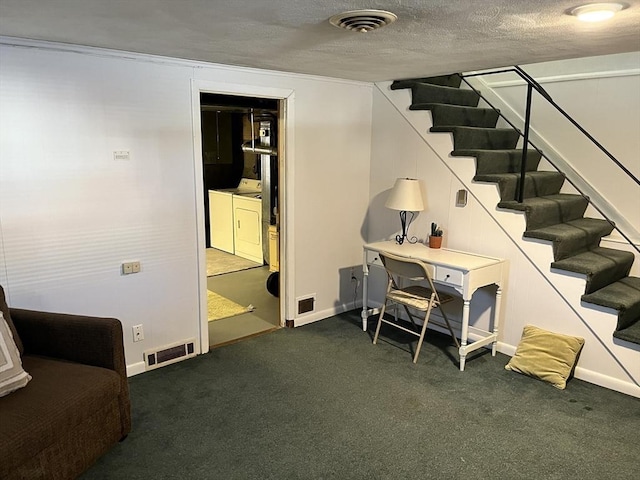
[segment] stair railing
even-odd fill
[[[523,137],[523,144],[520,176],[518,186],[518,196],[516,200],[521,204],[524,200],[524,190],[527,158],[529,145],[544,157],[557,171],[561,172],[560,168],[534,144],[529,139],[533,90],[537,91],[542,97],[560,113],[612,161],[632,180],[640,186],[640,180],[636,177],[625,166],[563,109],[556,103],[541,85],[519,66],[509,68],[465,74],[459,74],[462,80],[486,102],[504,120]],[[525,114],[524,133],[507,118],[478,90],[466,80],[467,78],[499,74],[503,73],[515,73],[527,84],[527,92]],[[593,203],[587,195],[569,178],[565,174],[565,178],[614,229],[640,254],[640,249],[626,234],[617,227],[597,205]]]

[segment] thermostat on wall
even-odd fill
[[[458,191],[456,197],[456,206],[458,207],[462,207],[466,206],[467,202],[467,190],[463,189],[459,190]]]
[[[113,159],[117,161],[129,161],[130,159],[130,152],[128,151],[114,151],[113,154]]]

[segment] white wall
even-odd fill
[[[115,317],[123,322],[128,371],[139,372],[143,350],[199,335],[197,173],[194,160],[191,81],[288,89],[295,93],[294,123],[288,127],[294,153],[285,160],[293,195],[286,200],[292,209],[290,258],[283,260],[296,290],[287,294],[293,299],[313,292],[317,299],[314,319],[326,317],[338,310],[353,293],[342,288],[338,278],[342,270],[361,261],[361,229],[367,203],[371,131],[371,84],[228,67],[43,43],[0,39],[0,206],[0,275],[10,306]],[[121,262],[140,260],[142,273],[122,277]],[[132,344],[131,325],[144,324],[145,341]],[[130,150],[131,161],[114,161],[114,150]],[[296,318],[296,310],[289,307],[288,318],[300,323]]]
[[[451,135],[427,133],[431,125],[430,112],[408,112],[411,100],[409,90],[391,91],[388,83],[380,83],[374,93],[372,154],[368,241],[391,238],[400,229],[397,213],[384,208],[383,204],[396,177],[407,176],[419,178],[424,182],[427,206],[411,227],[411,233],[425,241],[430,222],[434,221],[443,226],[445,233],[444,246],[508,259],[509,277],[504,291],[499,350],[512,356],[525,324],[533,324],[552,331],[585,337],[586,343],[575,374],[579,378],[640,397],[640,348],[614,340],[612,335],[616,322],[615,311],[585,307],[580,302],[580,296],[584,291],[584,278],[551,271],[552,249],[548,243],[521,239],[525,224],[523,214],[501,211],[496,208],[499,198],[496,186],[472,182],[476,161],[472,158],[455,158],[448,156],[453,147]],[[489,321],[488,306],[492,292],[478,291],[472,303],[472,321],[484,327]],[[455,194],[460,187],[469,190],[469,202],[465,208],[455,207]],[[381,294],[383,272],[373,272],[372,297]],[[638,135],[632,123],[624,127],[628,135]],[[466,375],[473,371],[472,361],[467,363]],[[614,88],[614,95],[625,95]]]

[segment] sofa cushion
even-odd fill
[[[26,386],[32,377],[23,369],[19,352],[13,339],[12,333],[5,319],[2,311],[0,311],[0,398]]]
[[[12,333],[14,341],[18,349],[21,357],[24,353],[24,349],[23,344],[11,318],[10,310],[6,302],[4,291],[2,286],[0,286],[0,309]]]
[[[2,414],[0,425],[0,463],[11,466],[18,465],[56,441],[58,433],[74,428],[93,414],[115,400],[120,392],[121,378],[112,370],[42,357],[24,355],[23,362],[25,369],[31,373],[33,379],[27,386],[0,399],[0,410]]]

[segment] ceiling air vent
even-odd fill
[[[337,27],[358,32],[365,33],[385,26],[392,23],[397,20],[397,16],[391,12],[380,10],[354,10],[332,16],[329,20],[331,24]]]

